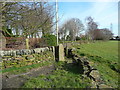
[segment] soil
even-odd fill
[[[19,88],[23,86],[25,82],[31,78],[32,77],[37,77],[41,75],[42,74],[47,75],[52,73],[54,71],[52,70],[56,70],[55,69],[54,65],[49,65],[51,66],[46,66],[35,69],[33,69],[26,73],[24,73],[17,75],[3,75],[2,78],[2,87],[3,89],[8,88]]]

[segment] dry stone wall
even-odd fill
[[[104,84],[106,82],[103,82],[102,78],[101,78],[99,73],[97,69],[94,67],[94,63],[88,60],[87,57],[82,57],[78,55],[74,52],[76,50],[74,49],[69,49],[68,52],[69,57],[72,58],[74,64],[78,65],[80,70],[80,73],[84,75],[82,76],[85,76],[86,78],[86,76],[90,78],[92,81],[92,87],[90,88],[99,88],[97,89],[102,88],[112,88]]]
[[[3,65],[1,66],[4,70],[4,68],[9,68],[14,66],[15,67],[21,67],[23,66],[35,64],[43,62],[47,60],[54,60],[54,47],[46,47],[44,48],[29,49],[19,50],[4,51],[0,51],[0,56],[2,57],[0,61],[0,63]]]
[[[36,52],[38,54],[45,51],[53,51],[53,48],[55,47],[46,47],[44,48],[29,49],[25,49],[17,50],[3,51],[0,51],[0,57],[6,56],[10,56],[23,55],[35,54]]]

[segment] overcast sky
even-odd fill
[[[67,20],[71,18],[79,18],[85,25],[85,19],[88,15],[89,16],[93,17],[95,22],[98,22],[99,26],[99,28],[109,28],[110,30],[110,26],[111,22],[113,26],[113,31],[114,35],[118,35],[118,2],[58,2],[59,12],[60,21],[59,24],[60,25]],[[108,0],[103,0],[106,1]],[[98,1],[100,0],[96,0]]]

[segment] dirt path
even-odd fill
[[[49,65],[51,66],[46,66],[35,69],[32,70],[26,73],[18,74],[20,75],[8,75],[10,76],[3,75],[2,78],[2,88],[19,88],[24,85],[25,82],[32,77],[37,77],[42,74],[47,75],[47,74],[51,74],[55,68],[54,65]]]

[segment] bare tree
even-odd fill
[[[86,32],[89,38],[93,40],[94,29],[95,31],[98,27],[98,24],[95,22],[94,22],[93,18],[89,16],[89,17],[86,18],[87,28],[87,32]]]
[[[63,34],[64,38],[68,35],[69,32],[70,38],[73,42],[76,38],[76,36],[79,36],[82,30],[83,31],[84,30],[84,26],[81,21],[77,18],[73,18],[64,23],[61,29],[60,28],[61,32],[60,30],[61,34]]]
[[[113,34],[109,29],[105,28],[103,29],[97,29],[93,31],[93,40],[108,40],[112,38],[113,36]]]
[[[102,40],[104,36],[101,30],[102,29],[97,29],[93,31],[93,40]]]
[[[16,11],[18,10],[14,11],[15,8],[13,7],[17,5],[17,2],[2,2],[1,4],[0,2],[1,6],[1,9],[0,7],[1,11],[2,12],[0,12],[2,16],[2,30],[5,36],[12,36],[12,32],[11,34],[12,31],[10,25],[13,20],[15,16],[15,14],[16,16],[18,11]]]
[[[52,27],[54,15],[52,11],[53,11],[52,8],[52,6],[48,5],[46,4],[48,3],[42,2],[33,2],[35,3],[31,3],[31,7],[32,7],[31,9],[29,5],[23,8],[25,9],[29,9],[25,11],[27,11],[27,13],[22,13],[21,20],[21,27],[24,28],[24,32],[23,33],[28,36],[28,34],[30,38],[30,36],[32,37],[38,35],[36,36],[40,36],[39,33],[43,33],[41,34],[44,35],[47,33],[50,33]]]
[[[66,28],[67,24],[68,23],[64,23],[62,26],[62,27],[59,28],[59,33],[58,31],[59,35],[59,38],[61,38],[65,40],[66,40],[67,32],[68,34],[68,29]]]
[[[27,37],[41,36],[40,35],[41,32],[43,36],[44,35],[47,33],[51,33],[52,32],[52,28],[55,22],[53,22],[53,20],[55,15],[54,8],[53,10],[54,6],[53,5],[46,2],[38,2],[22,3],[23,2],[19,3],[15,3],[7,2],[3,7],[4,9],[2,11],[4,18],[4,23],[5,21],[4,27],[9,28],[11,29],[13,34],[18,36],[21,35]]]
[[[103,34],[103,38],[104,40],[108,40],[112,38],[113,36],[113,34],[109,29],[105,28],[102,30],[101,30]]]

